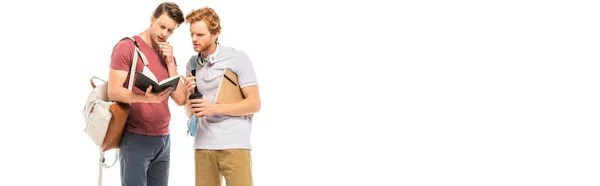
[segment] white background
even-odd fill
[[[305,1],[176,1],[185,13],[207,5],[214,8],[221,17],[223,29],[220,42],[246,51],[253,62],[259,80],[262,108],[255,118],[252,132],[254,179],[256,186],[293,185],[461,185],[484,186],[501,185],[599,185],[600,164],[599,89],[600,7],[592,1],[465,1]],[[0,137],[1,185],[96,185],[98,151],[83,132],[84,125],[81,113],[84,101],[91,88],[88,82],[92,76],[107,78],[111,50],[120,38],[140,33],[148,27],[152,11],[162,1],[22,1],[3,2],[0,13],[1,59],[2,133]],[[193,139],[185,135],[185,113],[171,101],[172,137],[170,185],[193,185]],[[180,64],[179,71],[184,73],[183,61],[193,54],[187,25],[183,24],[170,39]],[[119,165],[105,171],[104,185],[119,185]]]

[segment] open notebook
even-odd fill
[[[144,91],[151,85],[152,85],[152,92],[157,93],[162,91],[170,87],[172,87],[171,93],[172,92],[174,92],[177,88],[178,85],[180,81],[180,77],[179,76],[175,76],[168,78],[165,79],[159,82],[155,76],[148,68],[149,67],[144,66],[143,72],[136,72],[135,84],[134,85],[141,90]]]
[[[241,90],[238,80],[238,75],[228,69],[225,69],[220,81],[215,100],[217,104],[222,103],[233,103],[244,99],[245,98]],[[250,114],[249,117],[253,117],[253,114]]]

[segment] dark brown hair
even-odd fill
[[[163,13],[167,13],[168,16],[176,22],[178,26],[182,23],[184,22],[183,12],[180,9],[178,5],[172,2],[163,2],[155,9],[153,17],[156,18],[160,17]]]

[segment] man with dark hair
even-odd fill
[[[141,90],[133,86],[131,90],[127,89],[129,81],[135,81],[128,78],[136,45],[145,56],[148,64],[144,64],[142,57],[138,57],[136,72],[150,73],[155,76],[158,81],[171,77],[178,76],[176,60],[173,56],[173,47],[166,41],[184,20],[183,13],[176,3],[164,2],[157,7],[152,15],[149,28],[139,34],[132,37],[135,41],[124,39],[118,42],[114,48],[111,59],[108,83],[108,95],[110,100],[119,102],[130,103],[131,107],[119,149],[121,184],[125,186],[168,186],[168,181],[170,157],[170,132],[169,125],[171,117],[167,97],[171,97],[178,106],[182,106],[187,100],[187,92],[180,80],[178,87],[183,87],[172,91],[168,89],[158,93],[153,93],[150,86],[147,90]]]

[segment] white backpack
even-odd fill
[[[110,121],[113,115],[110,109],[112,104],[116,104],[118,103],[108,99],[107,90],[108,83],[94,75],[90,80],[93,89],[89,94],[85,103],[82,115],[86,126],[84,130],[98,148],[100,152],[98,186],[102,185],[102,172],[103,168],[110,168],[117,162],[119,153],[118,148],[116,149],[114,162],[109,165],[105,163],[104,152],[101,146],[102,146],[108,130]],[[134,42],[135,48],[131,69],[129,73],[129,82],[128,89],[132,90],[133,82],[138,59],[138,53],[142,60],[147,67],[148,64],[147,59],[139,49],[137,42],[132,37],[126,37],[121,40],[130,39]],[[95,79],[105,82],[97,86],[96,86],[93,81]]]

